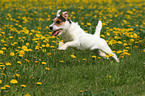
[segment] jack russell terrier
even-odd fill
[[[76,47],[77,49],[84,50],[88,49],[91,50],[99,49],[98,51],[100,56],[104,57],[105,59],[106,54],[104,53],[111,54],[112,54],[112,56],[118,63],[119,61],[119,60],[116,55],[117,54],[114,54],[110,48],[107,44],[107,43],[104,39],[100,38],[100,34],[102,27],[102,23],[103,22],[99,21],[97,26],[96,27],[95,33],[93,35],[91,34],[86,33],[78,24],[79,23],[75,23],[68,19],[68,13],[66,12],[62,12],[61,16],[60,14],[58,14],[62,11],[60,10],[58,10],[57,13],[56,18],[53,19],[53,22],[49,27],[50,30],[53,31],[52,35],[55,36],[62,35],[63,42],[61,42],[60,41],[58,50],[66,50],[68,46],[69,47]],[[109,59],[108,57],[107,59]]]

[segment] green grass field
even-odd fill
[[[0,96],[145,96],[145,17],[145,0],[90,0],[69,0],[63,1],[65,0],[1,0],[0,3]],[[98,21],[100,19],[103,23],[103,27],[101,33],[101,37],[105,39],[113,51],[117,55],[121,62],[117,63],[111,56],[109,60],[104,59],[97,55],[95,51],[88,51],[90,50],[83,51],[72,48],[68,48],[67,50],[63,51],[58,51],[58,43],[62,41],[61,36],[57,37],[51,36],[51,32],[49,30],[49,26],[52,22],[52,20],[55,16],[58,9],[60,9],[63,11],[68,11],[70,19],[75,22],[78,22],[81,27],[88,33],[93,34]],[[106,55],[108,57],[110,56]]]

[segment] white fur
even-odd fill
[[[60,42],[59,44],[59,48],[57,49],[61,50],[65,50],[69,47],[76,47],[78,49],[83,50],[90,49],[88,50],[100,49],[99,51],[99,55],[104,57],[104,59],[106,55],[105,53],[109,54],[113,54],[113,58],[118,62],[119,62],[119,60],[116,55],[117,54],[114,54],[107,44],[107,43],[104,39],[100,38],[100,32],[102,28],[102,23],[103,22],[99,21],[94,34],[89,34],[85,32],[84,31],[78,24],[79,23],[76,23],[72,22],[71,24],[67,21],[66,20],[65,24],[64,24],[60,26],[59,27],[53,24],[53,28],[54,28],[53,30],[63,29],[62,33],[61,31],[62,37],[64,42]]]

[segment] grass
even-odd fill
[[[145,96],[145,86],[144,82],[145,80],[144,76],[145,70],[144,71],[145,65],[145,48],[145,37],[145,21],[144,17],[145,7],[144,9],[145,3],[141,0],[126,0],[121,3],[120,4],[120,0],[104,1],[102,0],[98,1],[94,0],[86,1],[78,1],[80,0],[75,1],[71,0],[67,1],[59,0],[31,0],[27,1],[23,0],[2,0],[0,3],[0,72],[0,94],[3,96],[73,96],[141,96]],[[70,16],[69,18],[73,21],[78,22],[81,27],[87,32],[93,34],[98,21],[100,19],[103,23],[103,28],[101,32],[101,37],[105,39],[113,51],[116,53],[120,60],[119,64],[110,56],[110,60],[106,60],[96,54],[96,51],[88,51],[90,50],[83,51],[72,48],[69,48],[65,51],[61,51],[57,50],[58,44],[62,39],[58,37],[51,36],[51,33],[48,28],[52,21],[51,20],[55,17],[57,9],[67,10]]]

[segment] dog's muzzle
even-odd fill
[[[53,27],[51,26],[50,25],[49,30],[53,30]]]
[[[63,30],[61,29],[57,29],[59,30],[55,30],[52,34],[52,36],[56,36]]]

